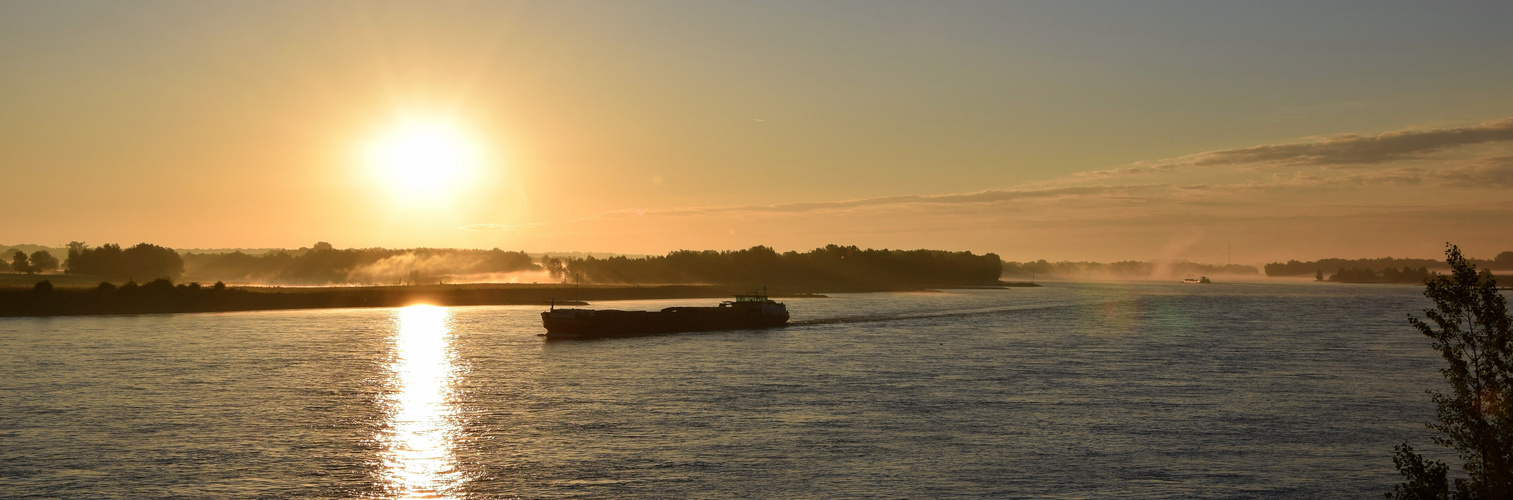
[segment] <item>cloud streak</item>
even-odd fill
[[[1498,156],[1479,159],[1467,165],[1440,169],[1436,173],[1446,185],[1454,187],[1475,188],[1513,188],[1513,156]]]
[[[1458,147],[1485,143],[1513,141],[1513,117],[1466,127],[1394,131],[1372,136],[1349,134],[1329,136],[1310,141],[1278,144],[1266,144],[1243,148],[1211,151],[1113,169],[1081,173],[1079,177],[1108,177],[1151,174],[1188,169],[1233,166],[1253,167],[1262,166],[1304,166],[1327,167],[1375,165],[1396,161],[1420,159],[1428,154]]]
[[[651,216],[675,216],[748,213],[755,214],[798,214],[859,208],[907,205],[961,205],[994,203],[1035,199],[1051,199],[1077,197],[1118,198],[1137,196],[1137,194],[1167,187],[1163,184],[1144,184],[1140,185],[1113,186],[1097,185],[1025,190],[990,190],[971,193],[936,195],[907,195],[821,202],[811,202],[758,206],[712,207],[695,207],[658,210],[626,209],[600,214],[587,219]]]

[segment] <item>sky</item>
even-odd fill
[[[0,0],[0,212],[0,244],[154,243],[177,248],[300,247],[326,240],[338,247],[458,247],[658,254],[677,249],[812,248],[827,244],[994,252],[1008,260],[1185,260],[1245,263],[1332,257],[1436,257],[1448,240],[1483,259],[1513,248],[1513,18],[1511,2],[523,2],[68,2]]]

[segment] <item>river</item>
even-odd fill
[[[1289,282],[1198,285],[1134,283],[1048,283],[1044,288],[843,295],[786,300],[796,324],[782,329],[688,334],[592,341],[543,342],[538,307],[511,306],[283,311],[201,314],[0,319],[0,488],[7,497],[119,498],[196,497],[558,498],[703,497],[1377,498],[1396,481],[1391,446],[1406,440],[1425,450],[1434,409],[1423,389],[1442,387],[1438,357],[1404,319],[1427,305],[1420,287]],[[709,302],[646,300],[593,305],[629,309]]]

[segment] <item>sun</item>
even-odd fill
[[[432,200],[449,197],[467,186],[479,172],[479,150],[466,134],[450,123],[439,121],[413,121],[401,124],[373,141],[367,153],[367,165],[374,180],[402,199],[419,200]]]

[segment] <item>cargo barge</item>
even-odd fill
[[[771,328],[787,325],[789,314],[784,304],[770,300],[764,293],[752,292],[745,294],[737,295],[733,301],[725,301],[714,307],[694,307],[690,306],[670,307],[657,311],[600,310],[556,307],[541,313],[547,340],[590,339],[650,335],[685,332]]]

